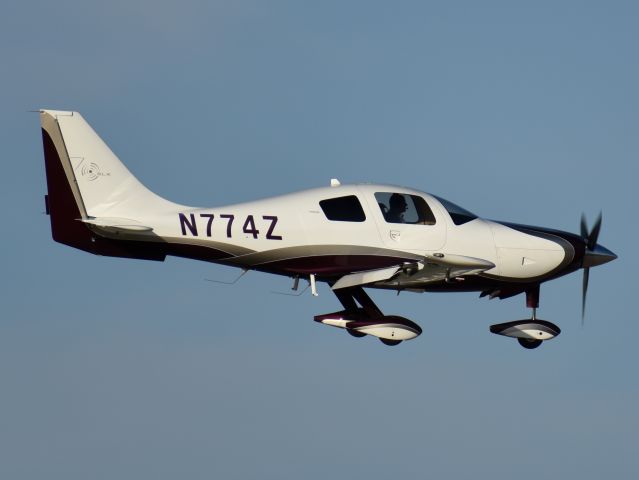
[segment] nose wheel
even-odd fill
[[[528,349],[534,349],[540,346],[543,342],[542,340],[520,338],[519,338],[518,337],[518,342],[523,348]]]

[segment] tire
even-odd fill
[[[356,330],[350,329],[347,328],[346,330],[350,335],[354,337],[359,338],[366,336],[366,333],[360,332]]]
[[[518,341],[521,346],[527,349],[534,349],[540,346],[543,342],[542,340],[530,339],[518,338]]]

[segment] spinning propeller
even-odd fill
[[[582,214],[580,228],[580,233],[586,245],[582,266],[584,269],[582,292],[582,325],[584,324],[586,300],[589,278],[589,273],[590,267],[600,265],[616,259],[618,257],[609,250],[597,243],[600,232],[602,220],[602,213],[600,212],[590,232],[588,230],[586,219],[584,214]]]

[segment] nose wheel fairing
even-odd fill
[[[507,336],[513,338],[528,340],[543,341],[549,340],[559,335],[562,332],[558,326],[548,321],[534,318],[513,321],[490,326],[490,332],[500,335]]]

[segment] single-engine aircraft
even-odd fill
[[[295,291],[300,279],[307,280],[313,295],[317,295],[317,282],[326,282],[343,307],[337,312],[314,316],[317,322],[341,328],[356,337],[373,336],[390,346],[421,335],[421,327],[407,318],[383,314],[363,288],[418,292],[480,292],[482,297],[503,299],[525,292],[526,306],[533,311],[530,318],[490,326],[490,332],[517,339],[524,348],[531,349],[561,333],[558,325],[536,318],[541,284],[583,268],[582,322],[590,268],[614,260],[617,255],[597,243],[601,225],[601,214],[590,232],[582,215],[580,235],[556,230],[483,219],[440,197],[405,187],[372,184],[342,185],[334,178],[329,186],[223,207],[197,208],[172,203],[151,192],[136,179],[78,112],[40,110],[48,194],[44,197],[54,240],[97,255],[163,261],[167,255],[183,257],[292,277]]]

